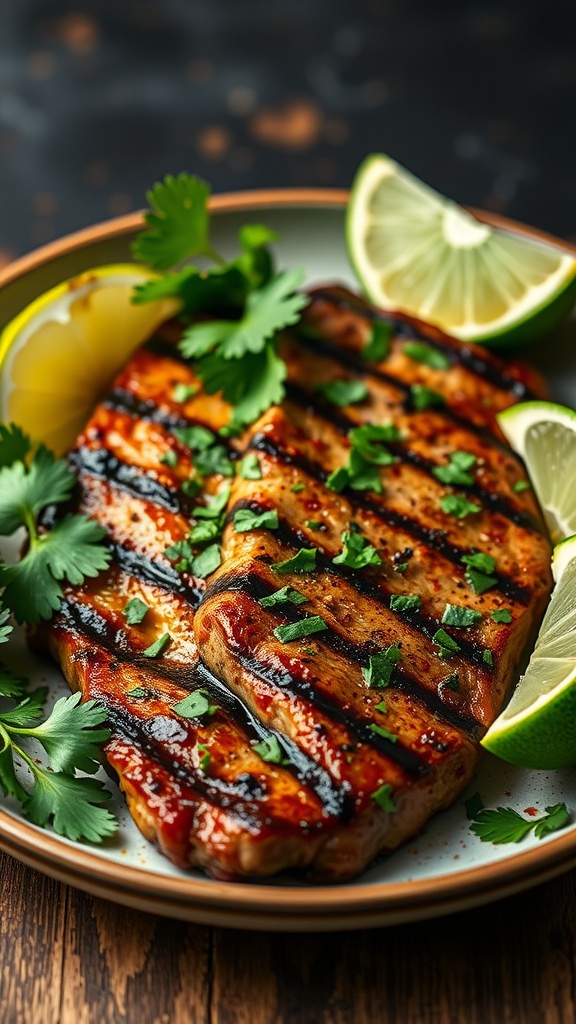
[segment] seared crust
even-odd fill
[[[286,401],[263,416],[244,437],[225,442],[233,459],[247,450],[257,455],[261,479],[233,478],[219,570],[206,581],[176,570],[164,549],[188,536],[195,499],[181,489],[193,470],[191,451],[174,436],[174,428],[197,423],[216,431],[228,421],[231,409],[218,397],[198,392],[182,405],[172,399],[175,383],[199,384],[189,367],[166,347],[137,352],[94,415],[70,456],[79,478],[78,507],[106,527],[115,561],[109,571],[79,588],[67,588],[65,605],[44,633],[71,686],[106,705],[113,737],[106,750],[139,828],[179,866],[198,866],[219,878],[244,878],[299,867],[324,880],[339,881],[357,874],[378,854],[393,849],[422,829],[430,815],[453,802],[470,778],[479,753],[478,739],[497,714],[526,641],[540,620],[550,589],[550,547],[533,493],[514,490],[526,473],[497,430],[495,413],[528,395],[528,374],[406,319],[394,319],[390,355],[379,365],[368,364],[360,355],[380,315],[342,288],[314,292],[300,332],[282,340],[289,381]],[[362,423],[394,422],[402,439],[389,445],[397,461],[382,470],[383,493],[327,489],[326,478],[348,460],[350,429]],[[442,659],[434,639],[447,603],[467,606],[483,615],[475,629],[445,628],[460,648],[451,660]],[[354,571],[333,562],[352,521],[380,555],[381,566]],[[365,381],[369,398],[342,410],[324,401],[317,393],[319,383],[341,378]],[[448,489],[433,473],[457,449],[477,458],[474,486]],[[372,654],[398,643],[402,655],[385,690],[367,687],[362,671]],[[496,558],[496,585],[479,595],[469,586],[462,557],[477,550]],[[319,614],[328,628],[305,640],[282,644],[273,633],[279,624]],[[279,529],[236,533],[232,517],[240,508],[277,511]],[[316,571],[303,575],[280,575],[274,567],[302,547],[318,548]],[[450,370],[437,371],[408,357],[405,342],[416,339],[436,347],[450,361]],[[174,706],[198,687],[208,693],[215,710],[198,718],[185,717]],[[481,510],[461,520],[444,513],[440,501],[445,493],[466,494]],[[262,607],[261,599],[287,583],[306,596],[306,604]],[[412,385],[429,386],[445,398],[442,408],[415,410]],[[133,596],[151,608],[141,625],[128,626],[122,610]],[[390,609],[392,596],[419,594],[419,610],[400,614]],[[149,660],[147,646],[166,632],[172,637],[161,658]],[[254,746],[264,739],[273,744],[275,763],[264,760]],[[510,625],[495,623],[489,613],[506,607],[513,617]],[[206,480],[214,493],[224,481],[216,474]]]

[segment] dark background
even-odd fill
[[[568,238],[576,239],[576,4],[573,0],[432,2],[427,0],[79,0],[0,0],[0,263],[67,232],[143,206],[145,189],[166,172],[194,171],[209,179],[215,191],[297,185],[348,186],[358,163],[370,151],[384,151],[457,200],[505,213]]]

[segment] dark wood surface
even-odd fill
[[[0,853],[0,1021],[4,1024],[278,1024],[573,1024],[576,1020],[576,871],[515,897],[470,912],[423,923],[349,933],[284,935],[209,928],[131,911],[54,882]]]

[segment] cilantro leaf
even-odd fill
[[[383,810],[390,813],[394,813],[397,809],[392,797],[393,793],[392,786],[387,783],[379,787],[378,789],[371,793],[371,797],[378,805]]]
[[[545,807],[546,816],[537,820],[534,827],[534,832],[537,838],[541,839],[555,831],[564,827],[570,822],[570,814],[564,802]]]
[[[8,669],[4,665],[0,664],[0,698],[11,698],[20,699],[27,684],[26,678],[17,676]]]
[[[222,390],[223,397],[234,407],[233,422],[238,425],[251,423],[272,404],[279,404],[284,396],[283,383],[286,377],[286,367],[283,361],[278,355],[275,341],[269,341],[261,353],[245,355],[242,360],[225,359],[218,354],[209,355],[200,361],[197,368],[198,374],[203,380],[205,391],[210,395]]]
[[[370,688],[382,688],[387,687],[390,683],[395,665],[401,660],[401,654],[397,644],[393,644],[387,648],[377,653],[369,658],[369,664],[368,668],[362,668],[362,675],[366,685]]]
[[[519,494],[531,489],[531,483],[527,480],[520,479],[514,483],[513,488],[512,488],[514,492]]]
[[[77,693],[60,699],[55,704],[49,717],[41,724],[27,731],[30,735],[39,740],[49,756],[54,771],[72,773],[77,769],[90,774],[94,773],[102,762],[102,754],[101,745],[110,738],[110,731],[106,728],[96,728],[106,721],[106,712],[91,699],[81,704],[81,694]]]
[[[354,449],[367,461],[379,465],[387,466],[397,461],[397,457],[391,454],[385,446],[386,442],[400,441],[401,435],[398,429],[391,423],[386,424],[366,424],[350,431],[349,439]]]
[[[197,255],[204,255],[215,259],[216,255],[209,242],[209,220],[207,203],[210,192],[210,186],[199,178],[185,174],[181,174],[176,177],[168,175],[147,193],[147,198],[152,209],[145,214],[146,229],[138,235],[132,247],[134,259],[147,263],[156,270],[165,270],[184,260]]]
[[[222,530],[222,524],[220,520],[214,519],[199,522],[191,531],[188,538],[190,543],[199,546],[215,540],[220,537]]]
[[[433,389],[421,384],[415,384],[410,387],[412,405],[415,411],[423,411],[429,409],[443,406],[445,402],[443,395]]]
[[[21,429],[17,424],[2,424],[0,426],[0,467],[8,467],[17,462],[23,461],[30,452],[32,447],[30,439]]]
[[[337,379],[321,384],[317,389],[322,396],[335,405],[342,407],[364,401],[368,395],[368,388],[364,381],[358,380],[345,380]]]
[[[221,563],[221,556],[218,544],[214,544],[207,547],[204,551],[193,558],[190,567],[191,573],[198,578],[204,579],[218,568]]]
[[[229,500],[231,491],[230,486],[225,486],[213,496],[206,496],[206,504],[201,506],[195,506],[192,511],[193,518],[206,520],[215,519],[219,519]]]
[[[195,690],[173,706],[172,710],[182,717],[193,719],[201,717],[205,715],[212,716],[219,706],[211,703],[209,691],[203,688]]]
[[[262,740],[253,744],[253,750],[266,762],[281,765],[287,765],[291,763],[290,759],[286,757],[277,737],[274,734]]]
[[[359,569],[371,566],[382,565],[382,560],[377,551],[368,541],[357,532],[349,531],[345,531],[342,535],[343,550],[333,559],[334,564],[338,564],[346,566],[353,569]]]
[[[9,621],[10,613],[9,609],[0,609],[0,644],[8,641],[9,636],[13,628]]]
[[[259,604],[263,607],[273,607],[279,604],[290,603],[297,605],[308,602],[308,599],[302,594],[289,586],[286,586],[259,600]]]
[[[524,818],[511,808],[500,807],[494,809],[483,808],[477,812],[473,822],[470,826],[470,830],[484,842],[491,842],[498,845],[513,842],[518,842],[531,831],[535,823]]]
[[[314,615],[296,622],[278,626],[273,631],[274,636],[282,643],[286,643],[329,629],[324,621],[320,616]]]
[[[385,728],[379,725],[373,724],[369,724],[369,730],[380,737],[388,740],[393,743],[398,743],[398,736]]]
[[[34,789],[24,802],[25,813],[36,824],[44,828],[51,820],[55,831],[73,841],[83,839],[96,843],[116,832],[117,824],[115,818],[107,809],[98,806],[109,799],[111,794],[98,779],[82,777],[73,777],[65,773],[49,772],[34,763],[32,768],[35,779]]]
[[[364,359],[375,362],[381,362],[387,357],[390,351],[391,342],[394,332],[394,326],[392,322],[388,321],[376,321],[373,325],[371,337],[367,345],[361,350],[361,354]]]
[[[241,478],[249,480],[258,480],[262,478],[262,473],[259,460],[257,454],[254,452],[250,452],[245,456],[240,464],[239,470],[239,474]]]
[[[0,726],[0,789],[5,796],[13,796],[22,804],[27,800],[28,794],[19,781],[16,776],[13,755],[13,749],[11,740],[7,733]]]
[[[309,298],[305,295],[296,293],[296,289],[301,285],[304,275],[301,269],[294,269],[280,272],[264,286],[249,293],[244,314],[241,320],[233,324],[233,330],[228,332],[221,345],[219,354],[228,359],[240,359],[249,352],[255,354],[261,352],[264,347],[264,342],[282,329],[297,322],[301,311],[308,304]]]
[[[247,508],[236,510],[233,520],[234,528],[236,532],[246,532],[265,528],[271,530],[277,530],[279,526],[278,514],[276,510],[266,510],[259,513]]]
[[[20,701],[15,708],[9,711],[4,711],[0,716],[0,723],[9,733],[13,730],[26,730],[31,724],[42,718],[44,705],[48,694],[48,689],[44,686],[30,693],[20,694]]]
[[[482,619],[482,613],[467,607],[454,605],[447,603],[442,618],[442,623],[460,628],[468,628],[477,625]]]
[[[475,514],[482,511],[482,507],[466,498],[455,495],[445,495],[440,502],[442,510],[446,513],[454,516],[459,519],[463,519],[471,514]]]
[[[439,656],[442,658],[448,658],[460,651],[460,646],[444,629],[438,629],[432,638],[433,642],[439,647]]]
[[[306,573],[315,571],[316,565],[317,548],[306,549],[302,548],[292,557],[284,561],[277,563],[272,563],[271,568],[275,571],[281,573]]]
[[[419,611],[421,607],[421,597],[418,595],[399,595],[391,595],[390,600],[390,609],[394,612],[404,612]]]
[[[465,807],[468,820],[472,820],[477,817],[478,812],[484,808],[484,805],[479,793],[477,792],[465,801]]]
[[[447,464],[433,467],[432,472],[435,477],[441,482],[448,485],[461,486],[472,486],[475,481],[473,476],[468,470],[472,468],[476,462],[476,457],[470,453],[461,451],[457,451],[450,454],[449,461]]]
[[[64,502],[69,499],[76,478],[64,460],[59,460],[43,446],[36,451],[29,467],[20,461],[0,469],[0,534],[9,535],[23,525],[28,525],[27,519],[35,519],[42,508],[49,504]]]
[[[138,598],[132,598],[125,606],[122,613],[128,625],[136,625],[142,623],[149,610],[149,606]]]
[[[447,370],[452,366],[450,358],[443,352],[425,343],[413,342],[409,342],[404,344],[403,352],[412,360],[425,365],[433,369],[440,370]]]
[[[461,560],[463,564],[467,566],[466,577],[467,581],[477,594],[481,594],[496,585],[498,581],[493,574],[496,564],[495,560],[491,555],[480,553],[462,556]]]
[[[160,656],[171,640],[171,637],[169,633],[164,633],[155,641],[144,650],[142,652],[142,656],[153,659]]]
[[[509,610],[505,608],[497,609],[490,612],[493,621],[496,623],[510,624],[513,620],[512,614]]]
[[[479,552],[462,556],[461,561],[466,565],[487,574],[492,574],[494,571],[496,566],[496,562],[493,556]]]

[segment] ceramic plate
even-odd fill
[[[313,886],[288,877],[263,883],[221,883],[193,871],[187,873],[175,868],[141,837],[127,812],[120,793],[114,786],[113,808],[121,821],[118,835],[99,848],[76,844],[26,823],[13,802],[0,799],[0,846],[19,860],[62,881],[128,906],[203,923],[274,930],[324,930],[375,926],[430,917],[473,906],[533,886],[576,865],[576,823],[541,841],[530,836],[518,844],[499,847],[483,843],[470,833],[463,801],[478,790],[486,806],[509,805],[521,812],[563,801],[576,811],[576,772],[531,772],[504,765],[486,754],[469,788],[450,810],[434,817],[421,836],[364,873],[358,880],[338,886]],[[278,231],[277,258],[282,266],[304,265],[309,283],[337,280],[354,284],[345,251],[343,227],[344,193],[322,191],[287,191],[218,197],[214,202],[215,246],[220,252],[233,254],[238,227],[250,216]],[[129,259],[129,242],[140,225],[140,216],[132,215],[69,237],[13,264],[1,274],[1,326],[29,301],[60,280],[95,265]],[[534,359],[546,373],[554,398],[576,406],[576,352],[568,346],[576,331],[569,325],[563,336]],[[69,692],[57,668],[30,655],[21,635],[3,658],[20,672],[26,671],[37,685],[48,684],[54,698]]]

